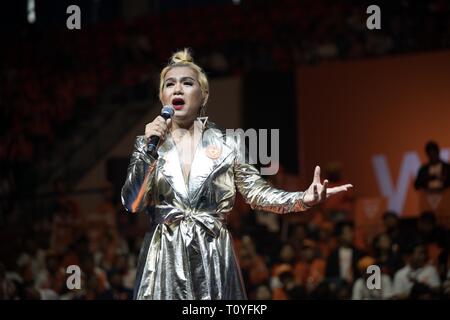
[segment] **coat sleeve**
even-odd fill
[[[156,160],[146,152],[146,141],[145,136],[138,136],[135,141],[134,147],[127,171],[126,179],[121,191],[121,197],[122,203],[128,212],[142,212],[151,203],[150,194],[150,190],[155,174]]]
[[[305,192],[289,192],[272,187],[266,180],[262,178],[258,170],[252,164],[248,163],[248,156],[243,143],[243,139],[237,135],[234,142],[236,155],[234,163],[234,176],[235,184],[238,190],[242,195],[245,200],[253,209],[266,211],[279,214],[304,211],[310,208],[303,203],[302,198]]]

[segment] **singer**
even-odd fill
[[[165,117],[159,116],[145,126],[145,135],[137,137],[122,192],[122,202],[128,212],[148,212],[151,219],[151,227],[144,239],[138,262],[134,299],[247,299],[239,267],[226,224],[227,213],[233,208],[236,189],[252,207],[279,214],[304,211],[334,194],[345,191],[353,185],[349,184],[327,189],[328,181],[320,182],[320,167],[316,166],[312,184],[305,192],[287,192],[273,188],[262,177],[254,166],[246,163],[238,154],[243,141],[235,136],[228,136],[206,118],[205,109],[209,94],[208,79],[202,69],[194,62],[188,49],[174,53],[169,63],[161,72],[159,97],[163,106],[171,106],[175,109],[172,118],[165,107]]]

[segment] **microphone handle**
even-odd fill
[[[150,141],[148,145],[148,152],[152,153],[151,154],[155,153],[157,147],[160,139],[160,137],[155,135],[150,137]]]

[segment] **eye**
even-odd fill
[[[190,86],[194,85],[193,84],[193,82],[191,81],[185,81],[184,84]]]
[[[167,84],[166,82],[166,87],[174,86],[173,85],[173,83],[172,82],[168,82]]]

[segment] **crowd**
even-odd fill
[[[228,226],[232,233],[235,247],[249,299],[338,299],[450,299],[450,281],[449,230],[439,225],[433,212],[423,212],[414,220],[400,218],[396,212],[386,211],[382,217],[383,229],[374,237],[367,237],[362,246],[355,239],[355,227],[351,218],[353,212],[342,210],[354,201],[351,197],[342,197],[332,205],[318,207],[306,214],[275,215],[250,209],[239,195],[234,209],[228,216]],[[103,201],[99,203],[95,212],[80,212],[79,205],[60,184],[55,189],[58,196],[52,203],[53,214],[36,219],[16,230],[2,233],[2,243],[8,243],[7,250],[3,247],[3,256],[0,265],[0,299],[132,299],[137,261],[141,242],[149,225],[145,214],[130,214],[124,210],[117,196],[107,187],[103,192]],[[73,291],[67,283],[70,274],[68,266],[78,266],[81,271],[81,288]],[[379,268],[379,280],[368,279],[372,276],[371,265]]]

